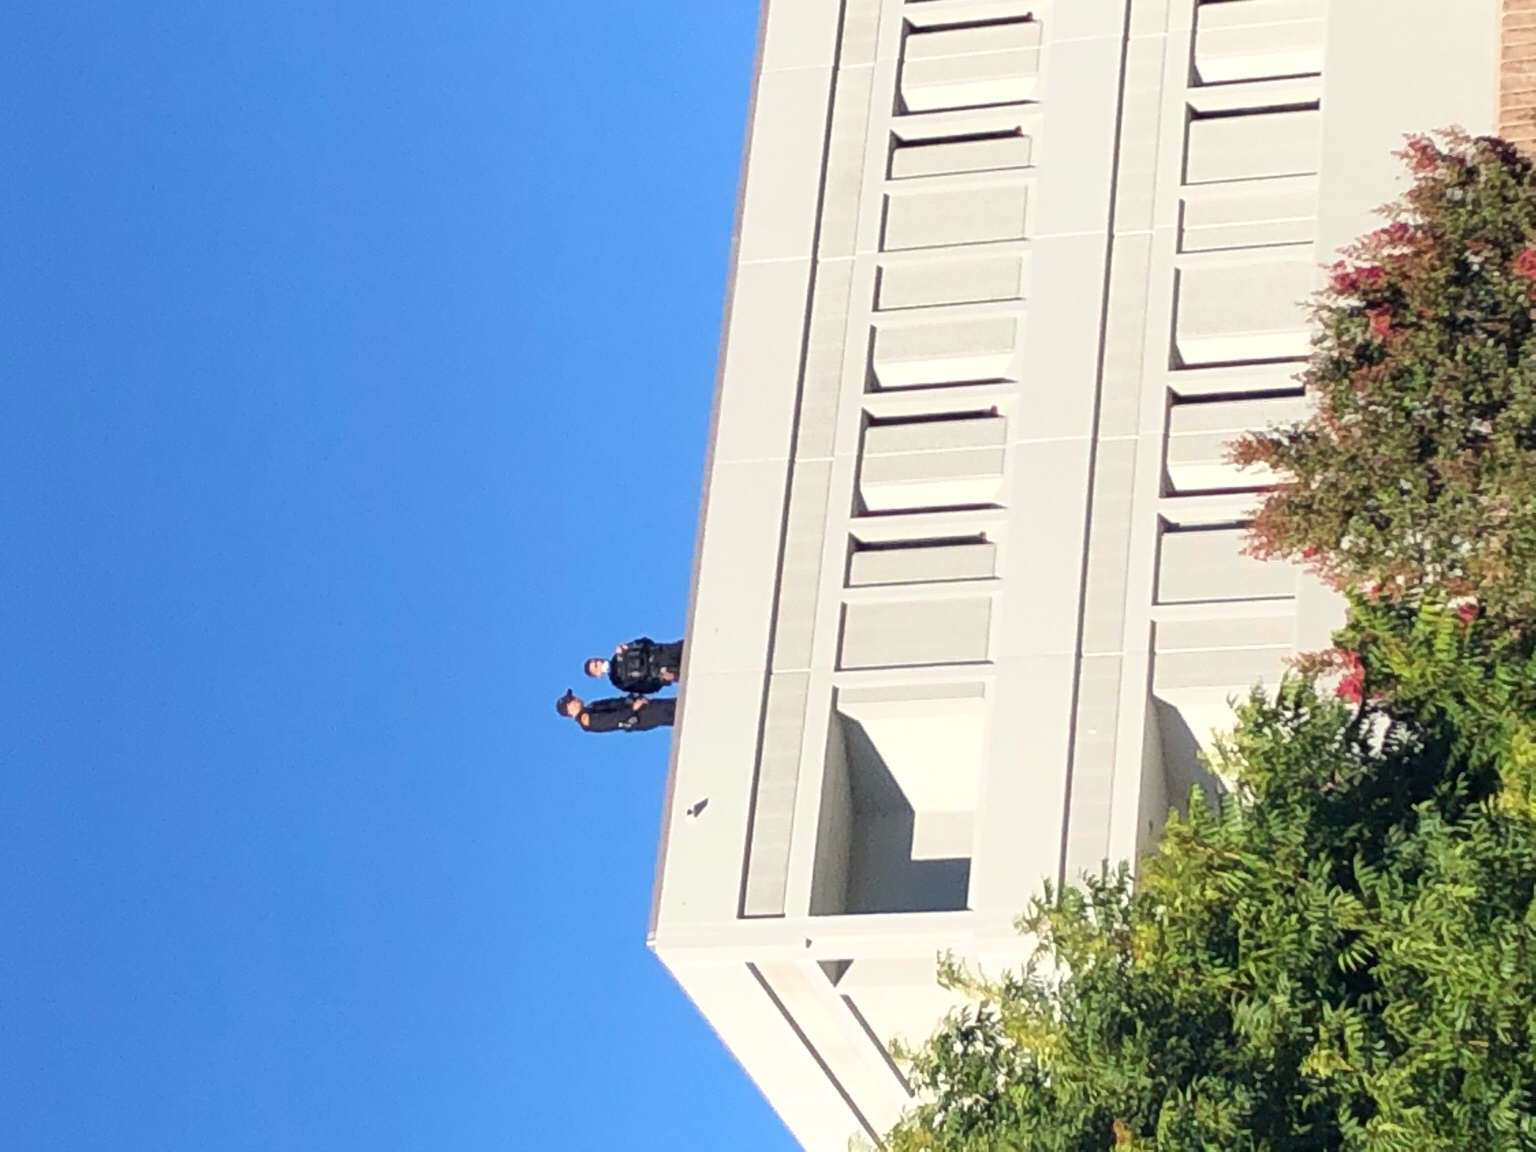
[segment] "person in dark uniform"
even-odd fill
[[[636,695],[602,699],[585,702],[569,689],[555,701],[557,713],[572,719],[584,730],[589,732],[640,731],[674,725],[676,698],[654,699]]]
[[[678,681],[682,659],[683,642],[658,643],[647,637],[641,637],[628,643],[617,646],[612,659],[592,658],[585,662],[584,669],[589,677],[607,676],[616,689],[629,695],[651,695]]]

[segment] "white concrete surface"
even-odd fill
[[[1454,124],[1492,130],[1497,51],[1494,1],[1350,0],[766,0],[694,577],[683,692],[663,822],[651,945],[808,1150],[843,1152],[848,1135],[883,1131],[912,1099],[885,1044],[921,1041],[956,1001],[933,981],[935,955],[946,950],[993,971],[1028,954],[1011,923],[1041,886],[1146,850],[1172,804],[1208,781],[1197,755],[1231,719],[1229,698],[1278,680],[1292,652],[1325,644],[1338,599],[1295,570],[1241,555],[1241,523],[1266,475],[1232,468],[1223,447],[1235,434],[1306,412],[1295,377],[1308,351],[1305,303],[1335,249],[1375,223],[1370,211],[1402,187],[1394,149],[1404,133]]]

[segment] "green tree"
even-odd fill
[[[921,1102],[886,1139],[891,1152],[1304,1152],[1508,1152],[1536,1150],[1536,294],[1536,177],[1530,161],[1501,140],[1450,135],[1410,140],[1404,152],[1415,182],[1381,228],[1350,249],[1317,302],[1314,351],[1304,378],[1318,405],[1311,420],[1243,438],[1233,449],[1237,463],[1268,465],[1279,477],[1254,520],[1253,551],[1303,561],[1349,596],[1350,615],[1333,651],[1304,659],[1273,700],[1255,692],[1215,759],[1233,790],[1212,808],[1196,794],[1132,881],[1125,868],[1038,899],[1020,925],[1039,945],[1029,967],[988,983],[946,964],[946,974],[974,999],[908,1059]]]
[[[1366,697],[1358,705],[1322,692],[1311,675],[1292,677],[1273,701],[1258,693],[1246,703],[1219,766],[1236,788],[1216,811],[1194,799],[1187,819],[1176,819],[1132,886],[1124,869],[1038,900],[1021,926],[1040,942],[1030,967],[991,984],[948,971],[974,994],[975,1005],[951,1018],[929,1044],[907,1056],[923,1103],[886,1140],[892,1152],[1142,1152],[1354,1150],[1526,1150],[1536,1148],[1536,824],[1526,806],[1504,803],[1491,728],[1459,731],[1449,708],[1431,704],[1413,721]],[[1368,688],[1389,678],[1388,648],[1371,644],[1363,652]],[[1426,610],[1421,625],[1439,629],[1454,612]]]

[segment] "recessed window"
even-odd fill
[[[922,583],[934,583],[986,579],[996,575],[996,546],[982,534],[914,540],[862,542],[855,538],[849,564],[848,583],[850,587]]]

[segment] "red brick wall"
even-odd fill
[[[1503,0],[1499,102],[1499,133],[1528,151],[1536,152],[1536,0]]]

